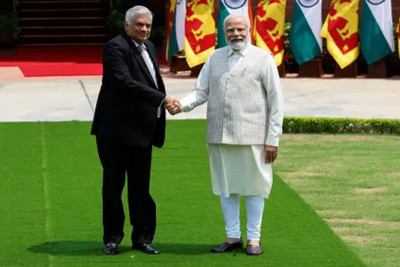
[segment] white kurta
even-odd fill
[[[255,195],[261,195],[268,199],[272,185],[272,168],[270,164],[266,164],[264,158],[264,145],[259,144],[249,145],[219,144],[208,144],[212,186],[214,194],[227,197],[231,194],[236,194],[248,196]],[[207,61],[199,75],[195,88],[191,94],[180,100],[183,112],[187,112],[208,100],[209,86],[209,61]],[[234,53],[229,47],[228,66],[230,70],[246,56],[247,48],[238,53]],[[280,120],[272,118],[273,123],[268,124],[271,132],[281,133],[281,124],[274,122]],[[275,136],[271,135],[267,144],[276,146],[279,142],[279,135]],[[283,109],[280,105],[281,101],[277,101],[277,109],[280,113]],[[274,79],[271,73],[266,74],[267,79]],[[274,116],[282,116],[282,114],[274,113],[270,118]],[[273,61],[269,64],[275,64]]]
[[[208,144],[209,158],[213,193],[217,195],[221,195],[228,198],[230,194],[236,194],[248,196],[257,195],[261,195],[268,199],[271,189],[273,180],[271,164],[264,164],[264,145],[237,145],[215,144]]]

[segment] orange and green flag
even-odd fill
[[[167,41],[166,56],[167,60],[174,54],[184,49],[185,24],[186,0],[170,0],[170,5],[167,29]]]
[[[225,37],[223,21],[230,15],[242,15],[248,18],[250,22],[250,27],[253,28],[253,20],[251,0],[220,0],[219,9],[218,21],[217,25],[218,47],[222,47],[227,46],[227,44]]]
[[[331,3],[329,12],[321,31],[321,36],[327,40],[327,48],[329,52],[342,69],[349,65],[356,60],[359,54],[359,31],[358,33],[359,18],[358,14],[359,0],[332,0]]]
[[[166,30],[166,55],[165,55],[167,60],[169,59],[170,55],[169,53],[170,49],[170,43],[172,28],[173,23],[174,19],[174,12],[176,4],[176,0],[170,0],[169,3],[170,3],[168,13],[168,20]]]
[[[188,0],[187,3],[185,26],[185,34],[184,49],[187,63],[191,68],[205,62],[211,53],[215,50],[216,34],[216,25],[214,17],[214,0]]]
[[[392,5],[391,0],[378,1],[368,0],[363,0],[363,7],[361,15],[360,38],[360,49],[368,65],[372,64],[392,54],[395,50],[393,27]]]
[[[285,16],[286,0],[258,0],[254,26],[253,33],[255,37],[255,42],[257,46],[271,52],[274,56],[276,65],[278,66],[282,63],[284,51],[284,32]]]

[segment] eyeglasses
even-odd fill
[[[242,34],[246,32],[247,30],[247,28],[245,27],[235,27],[237,28],[231,27],[227,27],[225,31],[230,34],[232,34],[236,31],[240,34]]]

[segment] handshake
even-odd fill
[[[172,116],[173,115],[180,113],[182,111],[181,109],[181,105],[178,99],[174,98],[170,96],[165,97],[164,106]]]

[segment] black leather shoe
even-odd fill
[[[261,244],[257,246],[252,245],[248,245],[247,250],[246,248],[246,253],[247,255],[256,256],[262,254],[263,252],[261,245]]]
[[[239,241],[232,243],[223,242],[221,245],[210,250],[210,252],[216,253],[220,253],[230,251],[234,249],[241,248],[243,247],[243,242],[241,238]]]
[[[138,245],[134,245],[133,248],[141,251],[148,254],[160,254],[160,252],[153,247],[152,244],[136,244]]]
[[[117,244],[113,242],[110,242],[106,244],[103,250],[103,253],[107,255],[114,255],[118,254],[118,246]]]

